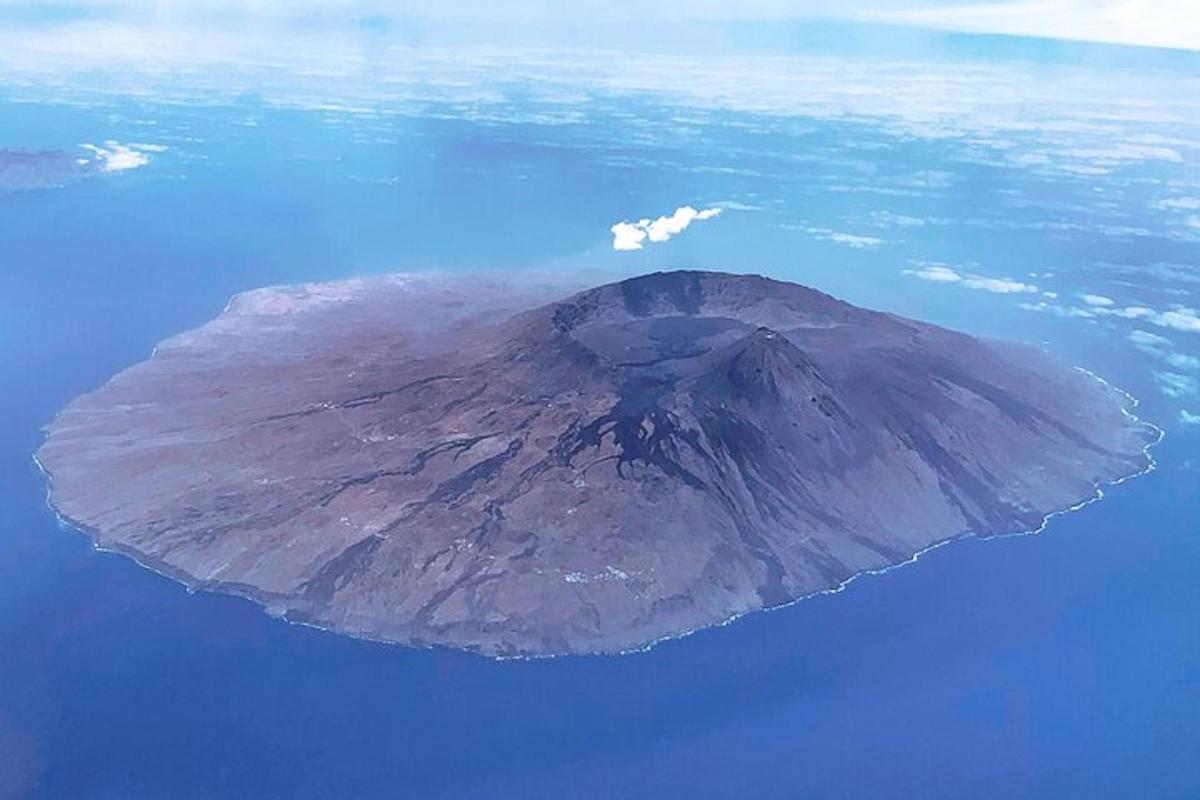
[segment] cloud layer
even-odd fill
[[[858,14],[863,19],[911,24],[958,31],[993,33],[1196,50],[1200,45],[1200,5],[1193,0],[998,0],[978,2],[937,3],[928,0],[915,3],[897,3],[895,10],[875,8]]]
[[[722,209],[714,206],[700,211],[689,205],[678,207],[671,215],[659,217],[655,219],[643,218],[635,222],[622,221],[611,226],[610,230],[613,235],[612,248],[619,251],[641,250],[646,242],[662,243],[685,230],[695,221],[708,220],[720,214]]]

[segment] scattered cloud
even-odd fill
[[[903,273],[927,281],[956,284],[968,288],[1003,294],[1035,293],[1039,291],[1036,285],[1008,278],[997,278],[969,273],[962,273],[949,266],[942,264],[925,264],[916,269],[904,270]]]
[[[948,266],[935,264],[930,264],[916,270],[905,270],[904,273],[925,280],[940,282],[958,282],[962,280],[962,276],[956,271]]]
[[[1170,339],[1157,334],[1139,329],[1131,332],[1128,337],[1130,341],[1140,348],[1161,349],[1166,349],[1173,348],[1173,344]]]
[[[124,13],[40,26],[0,25],[0,75],[30,97],[47,87],[68,98],[79,92],[130,92],[184,102],[202,98],[213,103],[251,93],[273,103],[327,109],[375,112],[416,102],[460,103],[459,115],[527,117],[548,125],[586,118],[582,103],[550,113],[532,101],[558,102],[563,96],[658,93],[679,108],[746,112],[766,117],[879,124],[890,134],[964,143],[979,162],[1022,166],[1036,173],[1104,174],[1134,163],[1175,169],[1194,154],[1196,78],[1185,72],[1071,68],[1047,80],[1041,65],[1004,59],[957,62],[950,72],[934,52],[894,58],[836,58],[826,54],[781,54],[701,51],[666,54],[629,50],[617,64],[607,50],[550,42],[544,47],[465,47],[432,34],[422,46],[409,46],[401,23],[390,33],[364,32],[356,22],[370,15],[364,8],[390,5],[384,0],[328,0],[355,7],[349,26],[302,24],[251,23],[253,9],[275,8],[287,19],[305,20],[304,0],[213,0],[230,6],[229,13],[213,13],[210,3],[191,0],[131,0],[159,10],[142,21]],[[884,177],[840,189],[920,197],[963,178],[944,171],[928,170],[886,181]],[[957,0],[870,0],[881,5],[944,6]],[[572,19],[572,29],[584,15],[573,3],[553,14]],[[1112,3],[1118,0],[1041,0],[1048,3]],[[1169,193],[1195,195],[1186,185],[1172,184]],[[281,67],[296,80],[276,80]],[[593,10],[618,4],[590,1]],[[1195,5],[1196,0],[1154,0]],[[638,15],[654,13],[642,3]],[[866,13],[856,5],[849,15]]]
[[[877,247],[886,244],[886,240],[876,237],[859,235],[836,231],[828,228],[816,227],[807,227],[802,229],[817,239],[847,246],[857,249]]]
[[[818,240],[830,242],[843,245],[857,249],[872,248],[888,244],[888,240],[879,237],[854,234],[835,230],[830,228],[817,226],[789,223],[778,224],[780,228],[802,232]]]
[[[1045,301],[1040,301],[1035,303],[1029,302],[1021,303],[1019,307],[1023,310],[1048,313],[1061,317],[1093,319],[1096,315],[1092,310],[1084,308],[1074,308],[1055,303],[1049,303]]]
[[[1165,356],[1165,359],[1169,364],[1177,369],[1200,371],[1200,357],[1183,353],[1170,353]]]
[[[963,278],[962,285],[969,288],[1004,294],[1019,293],[1034,293],[1038,292],[1038,286],[1006,278],[992,278],[974,275],[968,275]]]
[[[1085,161],[1088,166],[1103,168],[1118,166],[1124,163],[1133,163],[1149,161],[1162,161],[1174,163],[1182,163],[1184,159],[1178,150],[1171,148],[1134,142],[1123,142],[1110,146],[1101,146],[1082,149],[1076,152],[1077,156]],[[1086,170],[1083,174],[1089,174]]]
[[[1200,313],[1196,309],[1181,307],[1177,307],[1170,310],[1159,313],[1150,318],[1158,325],[1180,331],[1187,332],[1200,332]]]
[[[612,245],[615,250],[622,251],[642,250],[646,242],[662,243],[679,234],[695,221],[707,220],[718,216],[723,210],[719,207],[713,207],[702,210],[698,210],[689,205],[678,207],[671,215],[659,217],[655,219],[643,218],[635,222],[622,221],[611,226],[610,230],[613,235]]]
[[[1166,329],[1188,333],[1200,333],[1200,311],[1193,308],[1177,305],[1161,311],[1145,306],[1119,306],[1109,298],[1097,295],[1081,295],[1087,307],[1073,308],[1054,303],[1041,302],[1024,304],[1023,308],[1033,311],[1043,311],[1062,316],[1089,317],[1115,317],[1130,320],[1142,320]],[[1154,335],[1139,330],[1138,335],[1146,337]],[[917,275],[929,279],[952,280],[949,278],[932,278],[926,275]],[[1054,293],[1046,293],[1047,298]]]
[[[1151,207],[1160,210],[1196,211],[1200,211],[1200,197],[1192,197],[1185,196],[1166,198],[1153,203]]]
[[[1200,414],[1192,413],[1185,409],[1181,409],[1179,417],[1181,424],[1193,426],[1196,425],[1200,425]]]
[[[1137,348],[1166,363],[1175,370],[1183,371],[1200,372],[1200,357],[1187,353],[1177,352],[1174,342],[1166,337],[1143,330],[1135,330],[1129,334],[1129,339]]]
[[[929,224],[943,224],[944,220],[932,218],[917,217],[883,210],[870,213],[867,218],[867,223],[873,227],[884,228],[912,228],[923,227]]]
[[[1156,313],[1153,309],[1142,306],[1128,306],[1121,308],[1116,308],[1098,309],[1097,313],[1119,317],[1127,319],[1151,319],[1155,317]]]
[[[1155,372],[1154,376],[1160,391],[1167,396],[1178,399],[1197,395],[1200,391],[1200,381],[1191,376],[1172,372]]]

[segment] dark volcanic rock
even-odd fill
[[[946,538],[1034,530],[1048,514],[1094,496],[1096,485],[1145,470],[1155,431],[1125,413],[1126,396],[1029,348],[990,342],[846,304],[808,288],[752,276],[675,271],[594,288],[557,302],[499,285],[405,277],[256,291],[238,297],[217,321],[163,343],[152,357],[68,406],[51,425],[38,458],[53,478],[53,505],[98,540],[194,586],[249,595],[278,613],[351,634],[408,643],[436,643],[496,654],[550,654],[630,649],[838,585],[856,573],[896,564]]]

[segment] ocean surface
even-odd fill
[[[677,55],[614,67],[537,53],[420,65],[417,78],[350,72],[311,88],[266,72],[254,79],[151,77],[50,80],[31,68],[0,81],[0,149],[51,151],[93,159],[76,179],[0,192],[0,731],[0,798],[593,798],[645,797],[1200,798],[1200,72],[1193,63],[1107,68],[1014,60],[937,65],[843,62],[834,56],[693,62],[684,82]],[[218,315],[232,294],[258,286],[412,270],[644,271],[682,267],[756,272],[808,284],[850,301],[986,335],[1034,342],[1140,397],[1138,413],[1166,430],[1154,472],[1111,489],[1103,501],[1052,521],[1042,534],[950,544],[901,569],[856,580],[845,590],[624,656],[507,661],[361,642],[271,619],[246,600],[189,592],[57,525],[32,457],[43,427],[66,402],[148,355],[158,340]],[[611,225],[670,214],[681,205],[722,211],[637,250],[614,250]]]

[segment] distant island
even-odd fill
[[[92,178],[139,168],[150,161],[147,153],[164,151],[165,147],[149,144],[125,145],[109,140],[100,145],[85,144],[73,149],[49,150],[29,150],[0,148],[0,195],[11,192],[65,187]]]
[[[107,547],[197,588],[243,595],[290,619],[355,636],[419,646],[442,645],[498,656],[623,652],[839,586],[857,574],[899,564],[946,540],[1037,530],[1048,516],[1097,496],[1097,486],[1146,471],[1157,430],[1128,414],[1129,396],[1028,346],[980,340],[928,324],[855,307],[809,288],[756,276],[683,271],[645,275],[554,299],[552,289],[519,288],[502,280],[399,276],[256,290],[236,297],[217,320],[161,343],[153,356],[67,406],[51,423],[37,458],[51,479],[51,503],[64,518]]]

